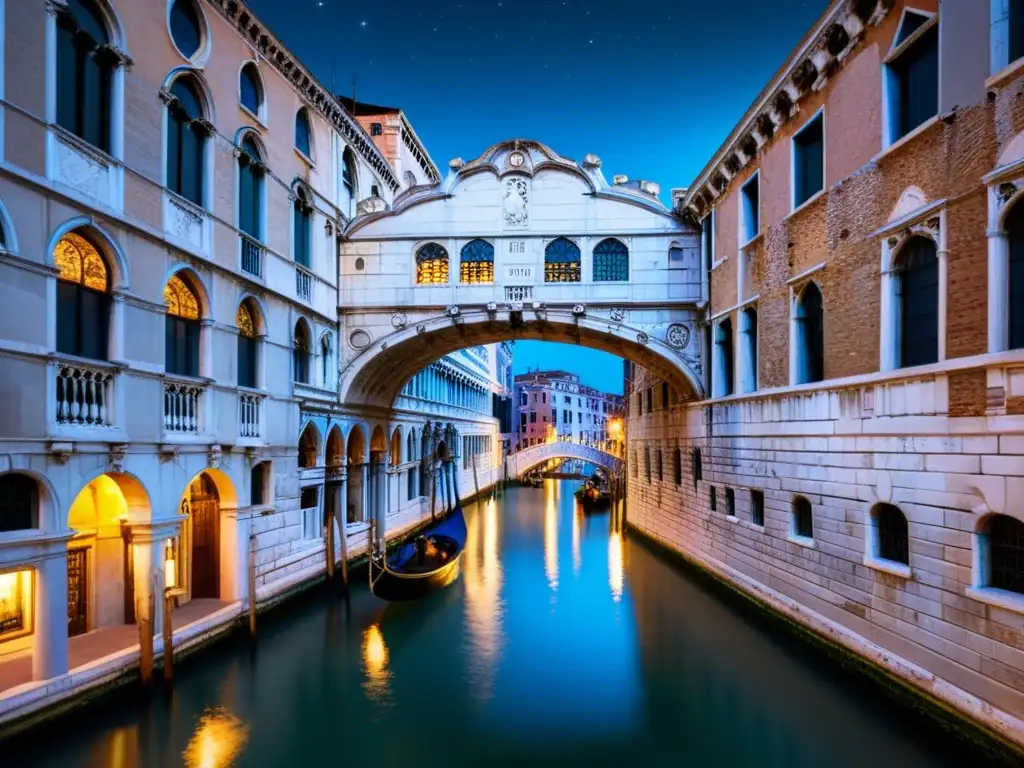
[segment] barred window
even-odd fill
[[[909,565],[909,547],[908,524],[906,518],[899,508],[890,504],[883,503],[878,505],[875,510],[875,518],[877,538],[877,553],[880,558]]]
[[[793,533],[798,536],[806,538],[813,538],[813,521],[812,508],[810,503],[805,497],[795,497],[793,503]]]
[[[764,495],[763,491],[757,490],[751,490],[751,514],[753,525],[764,527]]]
[[[560,237],[548,244],[545,250],[545,282],[581,282],[581,257],[579,248],[576,244],[564,237]]]
[[[493,283],[494,277],[494,248],[492,244],[482,239],[475,239],[464,246],[461,251],[460,260],[460,283],[485,284]]]
[[[602,241],[594,248],[593,257],[593,278],[595,282],[602,281],[627,281],[629,277],[629,257],[627,248],[620,240],[609,238]]]
[[[447,251],[437,243],[428,243],[419,248],[416,255],[417,279],[417,284],[447,284],[449,279],[449,261]]]
[[[1024,523],[1005,515],[996,515],[990,520],[988,533],[989,563],[988,586],[1024,594]]]

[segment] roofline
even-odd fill
[[[415,143],[416,147],[427,161],[429,165],[429,171],[433,171],[431,177],[434,182],[440,182],[442,178],[440,170],[430,155],[425,146],[412,126],[411,122],[403,110],[399,110],[403,125],[408,131]]]

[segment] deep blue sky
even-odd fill
[[[247,0],[257,14],[327,86],[334,80],[338,91],[351,97],[353,72],[357,74],[356,100],[402,108],[444,176],[451,158],[473,159],[493,143],[512,138],[534,139],[577,161],[590,151],[601,157],[606,178],[619,173],[660,183],[667,202],[670,188],[689,185],[781,64],[828,4],[827,0],[393,0],[376,3],[345,0]],[[599,387],[612,390],[621,385],[621,366],[611,366],[612,377]],[[585,358],[568,357],[563,367],[590,365]]]

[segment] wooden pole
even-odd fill
[[[326,567],[326,580],[329,584],[334,581],[335,566],[334,547],[334,531],[333,514],[327,518],[327,523],[324,527]]]
[[[248,585],[249,599],[248,612],[250,640],[255,641],[257,637],[256,628],[256,539],[255,535],[250,535],[249,540]]]
[[[480,490],[479,488],[476,456],[472,457],[473,472],[475,491],[476,496],[475,497],[477,504],[479,504]]]
[[[333,517],[339,527],[342,584],[346,597],[348,596],[348,563],[347,536],[341,508],[341,489],[339,488],[335,496],[337,502],[334,506],[334,512]]]
[[[163,639],[164,645],[163,670],[164,680],[165,684],[171,684],[173,680],[173,658],[174,654],[173,643],[173,633],[172,614],[173,602],[171,597],[165,592],[162,602],[163,612]]]
[[[148,601],[141,598],[136,599],[136,612],[140,643],[140,671],[142,684],[147,687],[152,683],[153,671],[153,658],[154,654],[151,615],[153,599],[151,594]]]
[[[435,518],[436,492],[436,467],[432,461],[431,463],[430,481],[431,487],[431,504],[430,509],[432,522]]]

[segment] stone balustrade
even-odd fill
[[[103,427],[112,425],[112,393],[116,374],[112,370],[71,363],[59,363],[56,368],[56,422],[61,425],[91,427]]]
[[[204,388],[201,384],[194,383],[167,381],[164,385],[164,429],[165,433],[182,434],[199,434],[201,426],[200,410]]]
[[[262,434],[262,413],[264,396],[251,393],[239,393],[238,436],[242,438],[260,438]]]

